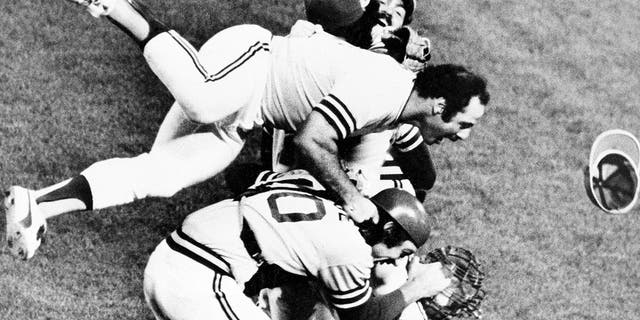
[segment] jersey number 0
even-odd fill
[[[281,223],[286,222],[312,221],[321,219],[325,216],[326,212],[325,206],[322,200],[312,195],[302,193],[286,192],[278,192],[270,195],[267,200],[272,216],[275,220]]]

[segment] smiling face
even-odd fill
[[[461,112],[456,113],[448,122],[444,122],[441,115],[433,115],[425,116],[424,121],[421,121],[418,125],[424,140],[428,144],[439,144],[445,137],[452,141],[463,140],[469,137],[472,128],[479,120],[483,115],[485,111],[485,107],[477,96],[472,96],[468,104],[463,108]],[[442,100],[436,99],[427,99],[432,103],[438,103]],[[429,108],[431,109],[438,110],[438,108]]]
[[[407,11],[405,8],[403,0],[378,0],[380,6],[378,11],[380,15],[380,23],[385,26],[389,27],[393,30],[403,27],[407,13]]]

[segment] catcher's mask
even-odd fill
[[[639,187],[639,179],[638,164],[640,160],[640,143],[631,133],[618,129],[606,131],[599,135],[594,142],[591,149],[588,167],[585,170],[585,187],[589,198],[595,205],[607,213],[614,214],[626,213],[634,207],[638,199]]]
[[[372,197],[371,200],[379,209],[385,212],[395,221],[399,224],[402,229],[406,231],[415,245],[419,247],[427,241],[430,235],[430,227],[431,223],[430,218],[423,206],[416,197],[406,191],[395,188],[389,188],[381,191]]]
[[[451,272],[452,283],[450,286],[433,297],[421,299],[419,301],[429,320],[450,319],[454,317],[470,317],[481,318],[480,304],[485,296],[485,292],[482,288],[482,283],[485,276],[480,264],[472,253],[464,248],[448,246],[433,250],[424,257],[421,258],[421,262],[428,263],[439,262]]]

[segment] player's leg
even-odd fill
[[[226,117],[239,110],[250,101],[263,94],[268,70],[269,56],[268,52],[272,34],[266,29],[253,25],[244,25],[232,27],[219,32],[206,42],[199,51],[175,31],[169,31],[150,17],[149,13],[135,0],[100,0],[100,3],[109,2],[104,14],[117,24],[140,43],[149,66],[184,109],[189,118],[200,123],[212,123]],[[96,0],[69,0],[76,2],[96,4]],[[147,20],[144,24],[140,19]]]
[[[80,176],[72,179],[66,184],[57,189],[51,190],[35,199],[47,218],[68,211],[64,204],[69,198],[80,200],[87,210],[99,209],[127,203],[149,197],[170,197],[182,189],[201,182],[212,177],[224,169],[239,153],[245,142],[241,137],[221,131],[197,133],[178,138],[159,146],[150,152],[131,158],[115,158],[98,162],[83,171]]]
[[[183,254],[172,250],[164,240],[152,254],[145,269],[144,278],[144,290],[145,298],[157,319],[183,319],[187,320],[214,319],[230,320],[251,319],[265,320],[269,319],[243,292],[235,280],[228,276],[208,268]]]
[[[264,92],[270,59],[269,46],[272,34],[265,29],[252,25],[239,25],[224,30],[211,37],[198,52],[183,38],[174,31],[162,33],[149,40],[144,49],[144,56],[149,66],[181,105],[190,119],[200,123],[212,123],[230,115],[261,98]]]
[[[56,215],[74,211],[99,209],[127,203],[148,197],[170,197],[182,189],[212,177],[221,171],[233,161],[244,145],[244,139],[234,130],[227,131],[215,128],[214,132],[204,132],[181,137],[156,148],[152,152],[143,154],[133,158],[115,158],[98,162],[89,167],[76,177],[50,187],[35,191],[28,190],[20,187],[12,187],[4,202],[7,220],[7,242],[11,253],[23,259],[31,258],[41,243],[41,239],[46,229],[45,220]]]
[[[187,117],[182,107],[175,101],[167,113],[157,132],[153,145],[151,149],[152,151],[157,148],[178,138],[194,133],[201,125],[198,123],[192,121]]]

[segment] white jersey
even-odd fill
[[[371,250],[357,228],[340,207],[323,196],[324,190],[319,183],[304,171],[298,170],[292,173],[264,175],[260,177],[262,181],[248,190],[239,201],[224,201],[214,206],[214,210],[202,210],[190,215],[182,226],[181,236],[171,235],[177,242],[190,237],[199,244],[190,247],[201,256],[210,260],[224,271],[228,271],[241,283],[249,279],[256,270],[256,261],[246,259],[245,249],[238,241],[243,218],[253,233],[261,251],[261,256],[266,263],[277,265],[289,273],[316,278],[325,288],[331,303],[338,308],[352,308],[367,301],[372,293],[369,281],[373,264]],[[206,247],[205,253],[197,246]]]
[[[414,190],[411,184],[391,155],[390,147],[399,152],[407,152],[412,150],[423,142],[422,136],[415,126],[407,124],[403,124],[395,129],[347,139],[341,153],[342,164],[349,177],[363,194],[371,196],[386,188],[398,188],[403,189],[413,194]]]
[[[339,144],[339,154],[343,168],[359,190],[366,196],[372,196],[383,189],[390,188],[398,188],[403,189],[413,194],[415,192],[409,180],[390,154],[390,147],[400,152],[407,152],[412,150],[423,142],[422,136],[415,126],[407,124],[402,124],[395,129],[371,133],[346,139]],[[284,172],[296,168],[297,164],[291,161],[295,158],[293,154],[294,148],[291,144],[291,136],[280,130],[274,130],[272,134],[271,162],[273,171]]]
[[[291,132],[295,131],[313,109],[319,111],[335,129],[340,139],[369,132],[378,131],[397,125],[396,121],[403,110],[412,90],[415,76],[390,57],[363,50],[320,30],[315,29],[314,25],[300,21],[291,31],[295,34],[295,27],[308,27],[314,30],[307,35],[281,37],[277,36],[272,39],[270,46],[271,62],[262,109],[265,125]]]

